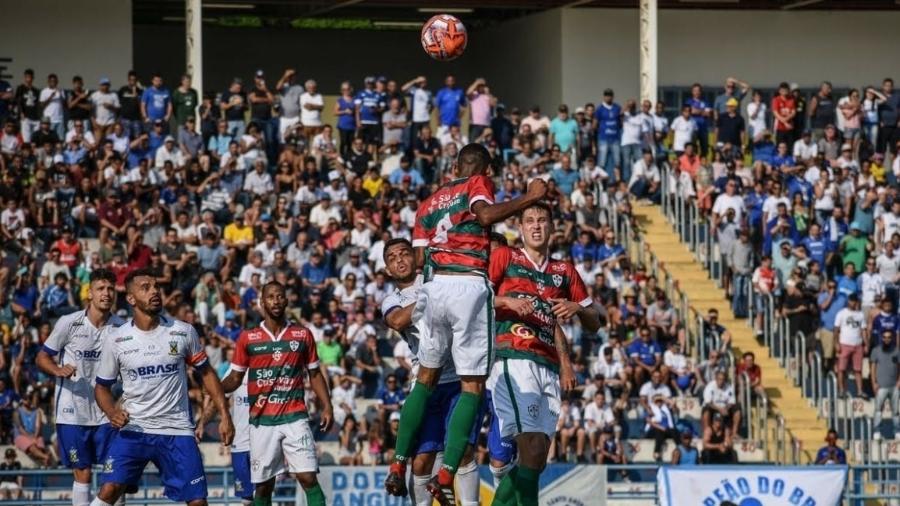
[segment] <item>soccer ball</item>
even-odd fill
[[[449,61],[461,56],[467,46],[467,34],[466,29],[462,22],[454,16],[446,14],[441,14],[431,17],[423,26],[421,32],[421,43],[425,52],[434,59],[441,61]]]

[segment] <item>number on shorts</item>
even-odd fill
[[[447,242],[448,238],[448,232],[453,226],[453,224],[449,214],[443,217],[436,225],[435,230],[434,237],[432,241],[434,243],[443,243]]]

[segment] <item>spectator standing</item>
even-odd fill
[[[275,98],[273,94],[268,88],[263,70],[257,70],[254,75],[254,88],[247,95],[250,111],[250,123],[255,125],[262,132],[265,143],[265,150],[267,158],[274,164],[278,154],[277,148],[278,140],[276,136],[276,126],[272,119],[272,109],[275,103]],[[307,143],[312,143],[312,135],[306,135]]]
[[[158,74],[154,74],[151,79],[151,86],[143,90],[140,103],[142,121],[145,123],[145,129],[149,129],[151,124],[161,120],[163,132],[168,131],[168,122],[172,116],[173,112],[173,106],[169,90],[163,86],[163,80],[162,76]]]
[[[304,90],[302,86],[294,83],[296,72],[293,68],[286,69],[276,84],[276,90],[279,95],[278,103],[279,107],[278,136],[279,142],[284,143],[288,137],[292,136],[296,126],[300,123],[302,111],[300,100]]]
[[[236,77],[232,81],[228,88],[221,96],[221,108],[228,125],[228,132],[234,139],[239,140],[243,137],[246,130],[245,119],[245,113],[247,109],[247,101],[246,94],[243,89],[243,84],[241,79]]]
[[[870,379],[872,383],[872,389],[875,395],[873,424],[878,436],[885,433],[881,428],[884,403],[888,400],[894,432],[900,431],[900,391],[900,351],[896,342],[896,330],[885,330],[880,333],[881,339],[877,346],[873,346],[870,358]]]
[[[749,140],[752,143],[762,138],[763,132],[768,131],[766,113],[767,115],[767,106],[762,100],[762,95],[758,90],[754,90],[752,96],[751,100],[747,105],[746,109],[748,121],[747,127]]]
[[[707,156],[709,148],[709,125],[713,115],[713,110],[703,98],[703,91],[700,84],[696,83],[691,86],[691,97],[686,100],[686,105],[690,106],[691,111],[691,116],[697,126],[697,135],[700,148],[699,152],[700,156]]]
[[[597,166],[608,173],[621,169],[622,157],[620,141],[622,132],[622,108],[614,102],[614,93],[612,89],[606,88],[603,93],[602,101],[596,108],[593,120],[593,128],[597,136]],[[612,167],[608,166],[611,159]]]
[[[39,98],[42,116],[49,121],[50,127],[56,134],[59,140],[65,138],[66,129],[64,124],[65,114],[65,95],[64,91],[58,88],[58,77],[54,74],[49,74],[47,80],[47,86],[41,90]]]
[[[795,132],[795,118],[797,115],[797,104],[794,98],[791,94],[790,86],[785,81],[779,84],[777,95],[772,100],[772,111],[774,118],[775,141],[777,145],[783,142],[789,145],[793,144]]]
[[[579,125],[577,121],[569,116],[569,110],[567,104],[561,104],[558,109],[557,117],[550,122],[548,145],[552,145],[557,144],[562,152],[577,160],[581,152],[579,145],[580,140],[579,133]]]
[[[831,83],[823,80],[817,93],[811,98],[807,112],[809,119],[809,125],[816,140],[823,137],[825,127],[836,122],[840,123],[837,113],[837,104],[832,95],[832,87]]]
[[[490,127],[492,106],[496,103],[496,99],[492,96],[484,78],[477,78],[469,87],[466,93],[466,97],[468,101],[470,110],[469,139],[473,142],[480,142],[485,130]]]
[[[316,80],[308,79],[304,84],[304,91],[300,98],[300,117],[304,130],[304,135],[309,141],[322,130],[323,123],[321,115],[324,108],[324,97],[318,92]]]
[[[698,130],[697,124],[691,116],[691,107],[685,104],[681,109],[680,115],[672,120],[670,129],[673,133],[673,139],[672,148],[676,156],[680,157],[685,150],[685,146],[692,143],[694,138],[697,134]]]
[[[33,85],[34,73],[33,69],[26,69],[23,75],[23,81],[15,90],[14,100],[19,114],[19,122],[20,132],[24,142],[30,143],[32,134],[39,129],[41,116],[41,111],[39,99],[40,91]]]
[[[867,400],[868,396],[863,389],[862,366],[863,358],[868,352],[869,347],[866,317],[859,308],[859,297],[855,292],[847,296],[847,306],[837,313],[834,326],[835,334],[835,339],[839,344],[839,349],[837,370],[839,395],[847,396],[846,383],[846,373],[848,368],[852,368],[856,387],[856,395]]]
[[[462,109],[467,105],[465,94],[462,89],[456,87],[455,77],[449,74],[445,79],[445,84],[444,88],[440,89],[435,96],[435,105],[438,110],[439,118],[439,125],[437,133],[438,138],[442,137],[445,132],[452,126],[460,126]]]
[[[173,111],[177,127],[183,126],[189,117],[196,117],[197,108],[199,105],[199,95],[197,90],[193,89],[191,76],[186,74],[181,77],[179,87],[172,92],[171,100],[173,107]]]
[[[90,101],[90,91],[85,88],[82,77],[75,75],[72,81],[73,85],[72,89],[66,91],[68,130],[72,131],[74,122],[79,121],[84,125],[86,130],[90,131],[91,104]]]

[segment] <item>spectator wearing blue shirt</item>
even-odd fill
[[[760,162],[770,166],[773,165],[773,160],[775,156],[776,148],[771,136],[771,132],[765,131],[760,139],[753,143],[751,152],[753,163]]]
[[[337,119],[337,127],[339,134],[341,156],[346,157],[349,152],[357,128],[355,99],[352,86],[348,80],[341,83],[340,90],[341,94],[338,98],[335,104],[334,112]]]
[[[639,332],[639,339],[636,339],[627,346],[626,351],[631,360],[634,370],[636,384],[641,385],[646,381],[662,362],[662,349],[656,341],[652,340],[650,327],[642,327]]]
[[[775,155],[772,157],[771,166],[778,171],[782,171],[793,168],[797,165],[794,158],[788,149],[787,143],[781,141],[777,146]]]
[[[162,120],[154,120],[152,123],[152,127],[149,131],[148,137],[151,156],[155,159],[156,152],[164,143],[165,138],[167,137],[166,130],[166,123]]]
[[[449,74],[445,80],[445,87],[439,90],[435,96],[435,104],[439,113],[439,129],[437,133],[437,137],[441,137],[445,130],[451,126],[460,126],[461,111],[467,104],[464,91],[462,89],[455,87],[455,77]]]
[[[42,312],[51,317],[56,318],[68,314],[77,310],[71,293],[68,288],[68,278],[64,273],[60,272],[54,276],[54,284],[46,288],[38,304],[38,313]]]
[[[579,235],[579,240],[571,247],[571,254],[574,262],[580,262],[589,257],[592,261],[596,259],[597,255],[597,249],[595,244],[593,244],[591,233],[587,231],[582,231]]]
[[[781,201],[777,206],[777,214],[766,223],[764,233],[764,254],[768,255],[772,255],[772,245],[780,242],[785,239],[790,240],[792,245],[797,244],[800,238],[793,216],[789,215],[787,211],[787,206]]]
[[[831,370],[835,354],[834,327],[837,313],[846,306],[846,297],[839,294],[837,287],[837,283],[833,280],[829,280],[824,291],[819,294],[817,300],[820,318],[820,326],[817,332],[817,336],[821,345],[823,358],[826,361],[824,365],[826,370]]]
[[[893,303],[889,298],[885,297],[880,302],[880,311],[873,317],[871,326],[872,328],[870,335],[875,336],[882,336],[884,332],[890,332],[895,336],[900,330],[900,318],[893,309]]]
[[[815,465],[846,465],[846,454],[844,450],[837,446],[838,435],[834,428],[828,431],[825,441],[828,444],[817,451]]]
[[[127,165],[128,169],[138,167],[142,159],[149,161],[154,159],[155,150],[151,149],[150,144],[149,135],[143,132],[139,137],[132,142],[129,149],[127,157]]]
[[[816,223],[812,223],[809,229],[809,235],[803,239],[801,244],[807,250],[807,255],[811,260],[815,261],[821,266],[826,265],[826,261],[828,250],[828,245],[826,240],[821,233],[821,227]]]
[[[558,145],[562,153],[567,153],[573,156],[577,156],[580,151],[578,146],[579,132],[579,125],[575,120],[569,116],[569,111],[567,105],[563,104],[558,107],[558,115],[550,123],[549,135],[548,145]]]
[[[208,152],[216,163],[217,165],[220,161],[222,156],[229,152],[229,144],[235,139],[228,131],[228,127],[227,122],[223,119],[217,120],[217,130],[215,134],[210,137],[207,146]]]
[[[163,87],[163,78],[158,74],[154,74],[151,80],[152,86],[144,89],[141,99],[141,113],[145,123],[149,123],[156,120],[161,120],[167,124],[173,113],[173,106],[170,93],[168,89]]]
[[[364,80],[364,88],[354,97],[354,105],[356,126],[369,152],[373,155],[380,143],[382,131],[379,121],[385,106],[383,94],[375,90],[375,77],[367,76]]]
[[[598,166],[608,173],[612,173],[612,169],[621,169],[621,147],[620,142],[622,126],[622,107],[613,102],[614,94],[612,89],[606,89],[603,93],[603,98],[601,102],[596,108],[594,115],[594,129],[597,135]],[[612,167],[607,166],[611,154]]]
[[[242,330],[241,326],[236,321],[236,313],[232,310],[227,310],[225,313],[225,324],[216,326],[214,330],[216,333],[232,342],[236,342]]]
[[[515,186],[515,176],[511,174],[508,174],[500,191],[495,194],[495,202],[503,202],[507,200],[511,200],[519,197],[522,193]]]
[[[620,245],[615,243],[615,237],[612,231],[610,230],[605,233],[604,242],[596,249],[596,258],[602,267],[612,267],[618,262],[625,259],[625,249]]]
[[[691,107],[691,116],[697,127],[697,134],[700,146],[700,156],[707,156],[709,148],[709,119],[712,115],[712,109],[708,103],[702,98],[702,88],[700,84],[696,83],[691,86],[691,97],[686,100],[685,104]]]
[[[391,413],[399,411],[405,399],[405,395],[403,391],[399,386],[397,378],[395,374],[388,374],[385,380],[385,385],[381,388],[377,394],[378,403],[377,408],[381,419],[386,423]]]
[[[570,196],[575,189],[575,185],[580,178],[580,174],[572,168],[571,157],[567,154],[563,154],[560,160],[560,167],[554,169],[551,173],[551,178],[556,184],[560,191],[566,196]]]
[[[301,267],[301,277],[306,281],[310,288],[314,289],[318,289],[324,292],[326,291],[329,279],[334,277],[330,267],[325,261],[320,251],[314,251],[311,256],[309,261]]]
[[[396,187],[399,187],[404,180],[405,177],[409,177],[411,188],[417,189],[426,184],[420,172],[412,167],[410,159],[405,155],[401,157],[399,167],[392,172],[388,179],[391,184]]]
[[[808,205],[812,202],[814,194],[814,186],[804,178],[799,176],[791,175],[786,178],[785,185],[787,189],[789,199],[793,202],[794,196],[799,193],[803,200],[804,204]]]

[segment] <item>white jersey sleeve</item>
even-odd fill
[[[232,452],[249,452],[250,444],[249,403],[248,386],[248,375],[246,373],[241,384],[231,395],[231,415],[235,430],[235,435],[231,447]],[[232,369],[228,369],[230,374]]]

